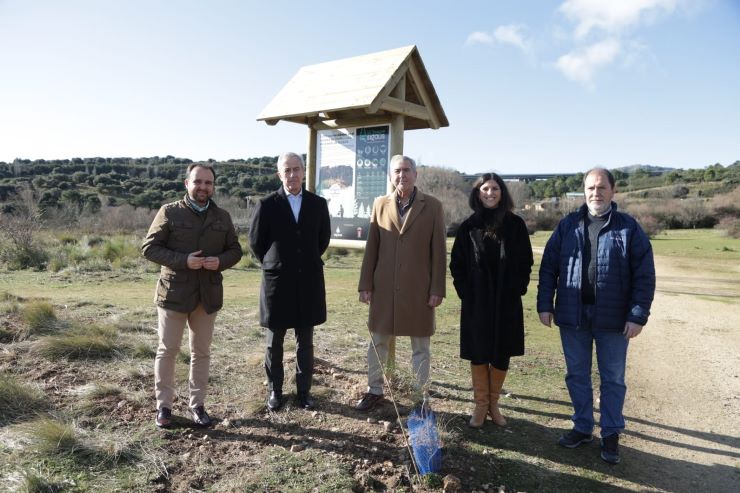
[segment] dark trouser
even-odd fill
[[[287,329],[272,329],[266,328],[266,348],[264,364],[270,391],[282,392],[284,378],[283,355],[283,344]],[[311,389],[313,369],[313,326],[294,329],[296,340],[296,384],[298,392],[307,392]]]

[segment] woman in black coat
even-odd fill
[[[526,292],[533,262],[532,250],[527,229],[523,220],[512,212],[514,205],[504,181],[496,173],[486,173],[476,180],[470,193],[469,204],[474,213],[462,223],[457,232],[451,255],[450,269],[456,291],[462,302],[460,327],[461,335],[460,357],[470,361],[475,405],[470,422],[471,427],[481,427],[488,414],[497,425],[504,426],[506,421],[498,409],[498,399],[508,370],[510,357],[524,354],[524,333],[522,297]]]

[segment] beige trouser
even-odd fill
[[[379,395],[383,395],[383,368],[388,360],[389,343],[394,336],[390,335],[384,335],[370,332],[372,341],[369,345],[368,352],[368,392],[374,394]],[[412,356],[412,370],[414,374],[416,382],[416,390],[427,391],[430,371],[430,337],[412,337],[411,338]],[[373,347],[374,342],[375,350]]]
[[[164,407],[171,408],[176,391],[174,378],[176,357],[179,352],[183,335],[185,323],[189,328],[190,370],[189,379],[190,407],[204,405],[209,375],[210,351],[216,316],[216,312],[208,315],[200,303],[193,312],[185,313],[178,312],[158,307],[158,331],[159,341],[154,365],[155,385],[155,392],[157,403],[157,409]]]

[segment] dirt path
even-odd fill
[[[624,412],[628,422],[623,442],[624,454],[629,454],[631,463],[641,463],[641,483],[651,489],[671,491],[698,491],[727,492],[740,490],[740,315],[740,266],[718,275],[701,272],[698,267],[689,270],[674,259],[657,258],[658,286],[650,322],[641,335],[631,344],[628,363],[628,394]]]

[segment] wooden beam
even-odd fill
[[[396,98],[392,97],[388,97],[380,104],[380,109],[388,111],[395,114],[399,114],[427,121],[430,121],[431,117],[430,111],[426,107]]]
[[[429,115],[428,120],[432,129],[440,129],[440,122],[436,115],[435,109],[427,91],[423,84],[423,79],[412,59],[408,62],[411,81],[414,85],[418,94],[422,101],[423,105],[427,108]]]
[[[340,119],[332,120],[318,121],[312,124],[312,127],[317,130],[325,130],[343,128],[364,127],[374,125],[390,124],[392,120],[392,117],[387,115],[378,115],[373,117]]]
[[[388,81],[366,110],[367,114],[375,114],[380,108],[380,106],[384,99],[401,83],[405,84],[405,75],[408,69],[408,60],[402,64]]]

